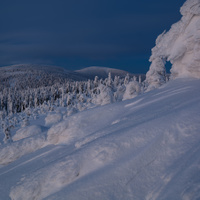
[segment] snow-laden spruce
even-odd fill
[[[164,83],[165,83],[166,75],[165,65],[166,61],[172,62],[171,74],[171,78],[184,77],[189,77],[200,78],[200,0],[187,0],[181,8],[180,10],[182,17],[180,21],[172,25],[170,30],[159,35],[156,41],[156,46],[152,50],[152,54],[150,58],[151,63],[150,69],[146,75],[146,83],[149,90],[158,87]]]

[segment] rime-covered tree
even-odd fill
[[[128,73],[125,77],[124,81],[124,85],[127,85],[129,83],[130,77]]]
[[[165,64],[166,60],[161,57],[156,57],[156,58],[152,60],[152,63],[149,70],[146,75],[146,81],[145,79],[146,88],[147,90],[151,90],[156,88],[160,86],[166,82],[166,73]]]
[[[130,82],[126,85],[126,89],[124,94],[123,96],[123,100],[134,98],[136,96],[141,93],[141,84],[138,84],[140,83],[136,81],[132,81]]]

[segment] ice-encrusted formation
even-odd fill
[[[156,46],[152,50],[152,54],[150,58],[151,65],[149,70],[146,75],[146,83],[149,91],[150,89],[158,87],[165,82],[166,69],[165,71],[165,62],[168,61],[172,63],[171,74],[171,78],[184,77],[189,77],[200,78],[200,0],[187,0],[183,5],[180,10],[182,16],[181,20],[176,23],[172,25],[171,29],[167,32],[163,32],[156,40]]]

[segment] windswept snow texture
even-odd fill
[[[171,29],[167,32],[159,35],[156,41],[156,46],[152,50],[152,54],[150,58],[151,63],[150,69],[146,75],[147,81],[151,86],[149,87],[157,87],[161,85],[164,81],[161,76],[163,76],[165,72],[165,68],[164,65],[166,60],[171,62],[172,66],[171,70],[172,78],[181,77],[191,77],[200,78],[200,0],[187,0],[181,8],[180,10],[182,17],[180,21],[172,25]]]
[[[24,138],[13,143],[0,146],[0,199],[25,200],[39,200],[43,199],[54,200],[91,200],[120,200],[163,199],[167,200],[171,199],[175,200],[200,199],[200,193],[200,92],[199,88],[200,80],[192,79],[176,79],[157,89],[139,96],[133,99],[80,112],[65,119],[56,120],[51,124],[51,115],[47,115],[46,122],[49,127],[43,128],[38,124],[37,134],[32,134],[32,128],[29,135],[21,128],[22,134],[17,132],[19,138]],[[43,115],[43,124],[45,120]]]

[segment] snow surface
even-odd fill
[[[63,113],[61,108],[56,112],[39,116],[37,122],[31,121],[25,132],[24,128],[17,130],[18,140],[9,144],[0,145],[0,199],[25,200],[46,199],[50,200],[61,199],[101,200],[142,199],[150,200],[155,199],[200,199],[200,133],[200,92],[199,88],[200,80],[179,78],[164,85],[160,88],[128,100],[83,111],[51,123],[51,114],[58,114],[56,118]],[[42,131],[35,134],[31,128],[34,124]],[[47,125],[45,125],[45,117]]]

